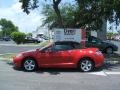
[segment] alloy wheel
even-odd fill
[[[84,72],[88,72],[92,70],[93,68],[93,62],[90,60],[85,59],[81,61],[80,65],[80,69]]]
[[[24,69],[27,71],[31,71],[35,70],[36,66],[36,64],[34,60],[30,59],[26,59],[23,64]]]

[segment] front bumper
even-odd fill
[[[22,67],[22,59],[24,59],[20,57],[18,58],[19,57],[14,57],[13,60],[14,67],[17,68],[17,69]]]

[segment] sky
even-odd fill
[[[37,9],[33,11],[30,11],[32,12],[28,15],[22,11],[21,7],[21,3],[17,2],[20,0],[0,0],[0,19],[3,18],[7,18],[5,19],[10,20],[15,24],[13,25],[18,26],[20,31],[23,32],[27,33],[30,32],[35,31],[37,27],[41,25],[42,24],[42,20],[43,16],[44,15],[40,14],[40,8],[39,10]],[[43,1],[42,3],[43,0],[40,0],[42,5]]]
[[[40,13],[42,8],[42,4],[46,3],[45,2],[45,0],[39,0],[39,10],[37,9],[33,11],[31,11],[29,15],[28,15],[22,11],[21,7],[21,3],[19,3],[19,0],[0,0],[0,19],[3,18],[7,18],[5,19],[10,20],[15,24],[13,25],[18,26],[20,31],[23,32],[28,33],[36,30],[37,28],[37,27],[41,26],[42,22],[42,19],[45,17],[41,14]],[[68,0],[63,0],[63,2],[64,2],[68,1]],[[69,1],[73,1],[74,0],[70,0]],[[50,3],[48,2],[52,0],[50,0],[47,2]]]

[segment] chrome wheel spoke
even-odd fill
[[[84,66],[87,64],[83,63],[81,64]]]
[[[87,65],[86,68],[86,70],[89,70],[90,69]]]
[[[32,60],[26,60],[24,64],[24,68],[29,71],[33,70],[35,67],[35,62]]]
[[[90,63],[86,66],[91,67],[92,65]]]
[[[85,61],[82,61],[81,65],[81,69],[84,71],[90,71],[92,67],[92,65],[91,61],[87,60],[83,60]]]

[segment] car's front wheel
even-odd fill
[[[37,64],[34,59],[30,58],[26,58],[24,61],[22,66],[25,71],[33,71],[37,68]]]
[[[93,61],[88,58],[83,58],[85,59],[80,60],[78,67],[81,71],[85,72],[89,72],[93,70],[94,66],[94,65]]]

